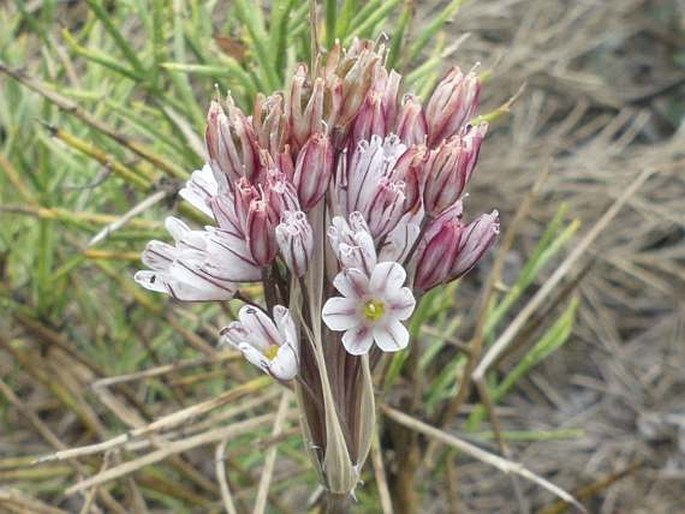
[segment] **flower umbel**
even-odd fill
[[[381,44],[356,39],[346,51],[336,44],[327,55],[317,57],[314,71],[301,64],[293,75],[288,91],[256,96],[251,111],[244,111],[230,98],[210,102],[205,135],[208,164],[194,172],[179,194],[212,221],[208,227],[192,228],[172,217],[165,224],[175,243],[150,241],[142,256],[148,269],[137,273],[134,280],[149,290],[166,293],[180,301],[226,301],[235,298],[245,302],[237,318],[221,332],[221,340],[241,352],[249,362],[296,391],[302,414],[303,433],[322,484],[334,494],[345,495],[353,492],[370,446],[375,419],[372,373],[384,352],[398,352],[409,347],[410,337],[406,325],[421,294],[467,273],[494,243],[499,225],[497,210],[468,222],[463,219],[463,201],[487,131],[487,125],[470,123],[478,107],[480,83],[474,72],[464,74],[457,66],[450,70],[425,103],[409,93],[400,98],[402,75],[385,68],[386,48]],[[251,298],[241,288],[246,283],[261,283],[264,293]]]

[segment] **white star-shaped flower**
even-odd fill
[[[382,351],[393,352],[406,348],[409,341],[409,333],[402,322],[409,318],[415,308],[415,299],[410,289],[403,286],[406,279],[406,272],[398,262],[381,262],[374,266],[369,276],[357,268],[345,268],[333,280],[334,287],[344,296],[330,298],[323,307],[322,315],[324,323],[333,331],[344,331],[342,342],[346,350],[353,355],[361,355],[367,353],[374,342]]]

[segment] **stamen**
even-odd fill
[[[364,308],[364,316],[370,321],[374,322],[379,320],[383,316],[384,312],[384,303],[381,301],[372,299],[366,302]]]

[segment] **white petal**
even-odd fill
[[[369,288],[370,292],[383,296],[387,293],[392,292],[402,287],[406,279],[406,273],[403,267],[396,262],[383,262],[376,265],[371,274]]]
[[[353,355],[362,355],[368,353],[373,343],[373,332],[371,328],[365,325],[362,325],[346,331],[343,335],[342,342],[347,352]]]
[[[206,271],[203,268],[201,263],[194,259],[182,259],[176,261],[170,266],[168,274],[171,279],[180,285],[182,284],[198,290],[217,291],[224,291],[229,299],[234,295],[237,288],[235,283],[213,273],[212,270]]]
[[[194,207],[202,212],[210,218],[214,217],[208,202],[213,196],[217,195],[218,189],[218,185],[209,165],[205,165],[201,170],[195,170],[192,174],[190,179],[183,188],[179,191],[179,195],[187,201]]]
[[[153,271],[146,270],[142,270],[137,272],[134,276],[134,280],[140,285],[146,289],[156,292],[169,293],[168,289],[163,282],[158,276],[159,274]]]
[[[416,301],[411,291],[408,287],[403,287],[398,290],[389,292],[389,293],[386,297],[386,302],[389,308],[389,314],[394,318],[404,321],[410,317],[415,307]]]
[[[249,362],[263,370],[264,372],[269,373],[269,368],[270,362],[260,351],[256,349],[248,343],[243,343],[239,345],[239,349],[243,355]]]
[[[269,364],[269,371],[277,379],[286,381],[294,378],[299,373],[299,366],[297,353],[293,347],[289,345],[285,345],[280,347],[276,356]]]
[[[284,344],[291,345],[295,352],[299,355],[299,341],[297,337],[297,332],[295,324],[289,311],[286,307],[280,305],[276,305],[273,310],[273,317],[279,333]]]
[[[171,216],[166,218],[165,223],[165,227],[167,231],[171,234],[175,241],[181,240],[190,230],[190,229],[184,222],[177,218]]]
[[[239,319],[250,338],[248,341],[252,343],[260,349],[264,349],[269,345],[275,344],[280,346],[282,342],[274,322],[261,310],[250,305],[244,305],[239,312]]]
[[[420,231],[419,224],[406,221],[411,214],[407,213],[398,224],[386,237],[386,242],[380,250],[379,261],[390,261],[403,262],[418,236]]]
[[[148,243],[145,250],[142,255],[141,260],[145,265],[155,271],[167,271],[175,259],[178,252],[175,247],[160,241],[153,240]]]
[[[348,268],[337,274],[333,281],[333,284],[338,291],[344,296],[348,298],[357,299],[362,297],[368,292],[369,286],[369,281],[366,275],[361,271],[355,268]]]
[[[409,333],[402,323],[396,320],[392,320],[383,325],[377,325],[373,330],[373,338],[380,349],[387,352],[393,352],[401,350],[407,347],[409,340]]]
[[[337,331],[347,330],[357,325],[361,322],[358,312],[359,302],[355,300],[341,297],[333,297],[327,301],[322,310],[322,318],[327,327],[332,330]]]
[[[227,344],[234,348],[238,349],[240,344],[246,342],[247,335],[241,323],[237,321],[233,321],[228,326],[224,327],[221,331],[220,344]]]

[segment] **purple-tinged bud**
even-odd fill
[[[461,197],[476,165],[482,141],[487,131],[487,124],[483,123],[476,127],[469,127],[466,133],[460,136],[454,136],[443,142],[429,153],[426,165],[426,179],[423,197],[425,210],[428,215],[435,217],[452,205]]]
[[[256,199],[251,202],[247,218],[246,232],[248,247],[253,260],[259,266],[265,266],[271,263],[275,257],[278,248],[275,238],[274,225],[269,218],[269,215],[267,202],[261,199]]]
[[[252,122],[254,126],[254,131],[258,142],[261,148],[268,150],[270,154],[275,156],[283,151],[284,146],[288,136],[288,126],[283,105],[283,96],[280,92],[265,98],[263,94],[259,93],[255,101]]]
[[[464,230],[458,254],[454,260],[448,280],[453,280],[462,276],[472,269],[482,257],[487,250],[491,247],[499,233],[499,220],[498,211],[495,210],[488,214],[483,214],[470,223]]]
[[[277,170],[269,170],[266,183],[263,186],[262,195],[267,204],[269,218],[274,226],[280,222],[285,212],[301,210],[296,191],[294,186],[287,178],[285,174]]]
[[[427,123],[422,108],[421,102],[414,95],[405,95],[398,117],[395,132],[400,138],[402,142],[409,146],[424,144],[426,139],[427,130]]]
[[[212,101],[208,112],[208,122],[205,135],[209,163],[216,176],[225,175],[230,184],[243,176],[251,179],[258,170],[257,142],[251,123],[240,110],[235,106],[230,95],[227,100],[228,115],[217,101]]]
[[[462,128],[473,116],[478,106],[480,91],[480,83],[475,73],[470,72],[465,76],[458,67],[454,67],[436,87],[427,104],[425,114],[428,127],[428,146],[432,147],[460,132]]]
[[[306,93],[307,81],[306,66],[300,65],[292,80],[290,96],[287,109],[290,121],[291,139],[296,151],[304,144],[312,133],[324,130],[322,122],[324,113],[324,102],[325,84],[323,78],[316,78],[308,98]]]
[[[414,145],[404,152],[395,165],[393,172],[393,179],[404,181],[405,207],[405,212],[417,212],[421,205],[422,190],[424,186],[425,178],[425,168],[427,153],[426,147],[422,145]]]
[[[385,176],[381,177],[374,189],[374,193],[364,214],[367,221],[370,232],[376,241],[380,240],[394,228],[405,213],[405,195],[404,191],[405,185],[403,181],[395,181]]]
[[[386,79],[382,91],[382,107],[385,120],[385,126],[390,127],[394,126],[396,121],[398,105],[398,97],[399,87],[402,76],[394,70],[391,70]],[[386,68],[380,68],[384,70]]]
[[[419,291],[425,291],[447,280],[450,274],[455,257],[458,251],[461,238],[461,233],[464,226],[461,220],[463,213],[463,202],[459,201],[431,223],[423,235],[413,259],[416,264],[416,273],[414,285]]]
[[[334,164],[334,153],[328,137],[319,133],[314,133],[307,141],[300,151],[296,163],[292,181],[296,189],[302,210],[307,211],[317,204],[327,190]]]
[[[367,48],[363,48],[352,62],[352,66],[342,75],[343,93],[343,100],[338,124],[344,128],[357,114],[370,89],[372,88],[381,67],[380,59],[380,55],[372,49]]]
[[[303,276],[309,265],[314,245],[312,228],[307,220],[306,215],[301,211],[286,211],[283,216],[281,223],[276,228],[276,238],[281,254],[289,269],[294,275],[299,277]]]
[[[354,151],[358,142],[362,140],[370,140],[372,135],[383,136],[386,131],[386,119],[383,110],[383,99],[380,93],[373,91],[369,91],[366,98],[359,111],[353,123],[353,127],[349,136],[349,143],[348,147],[349,151]]]
[[[210,200],[209,204],[220,228],[230,232],[239,236],[244,236],[246,232],[246,226],[249,209],[252,201],[258,197],[258,192],[255,187],[250,184],[248,180],[242,176],[234,185],[232,190],[228,191],[224,194],[216,195]]]

